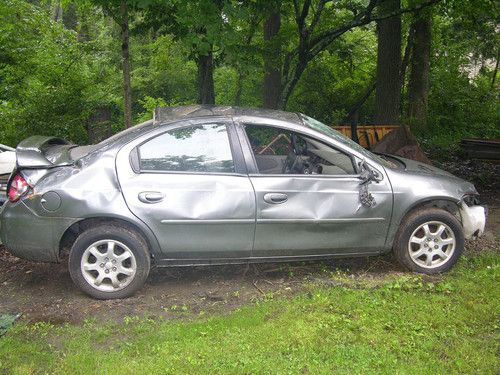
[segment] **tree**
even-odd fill
[[[265,42],[264,65],[263,104],[264,108],[276,109],[279,107],[281,84],[281,74],[280,65],[281,49],[276,38],[279,32],[281,24],[281,17],[280,13],[281,9],[281,1],[274,2],[271,2],[271,6],[269,8],[269,14],[264,23],[263,37]]]
[[[430,8],[415,14],[412,24],[413,34],[413,39],[411,57],[411,66],[409,84],[408,101],[408,117],[410,126],[425,129],[427,125],[428,97],[429,93],[429,82],[432,34],[431,36],[432,20],[432,14]]]
[[[214,79],[213,74],[214,70],[213,51],[209,50],[206,54],[202,54],[197,57],[198,74],[197,78],[198,86],[198,104],[208,104],[212,105],[215,104],[215,96]]]
[[[380,10],[385,14],[394,13],[398,15],[377,21],[378,41],[377,66],[376,91],[376,101],[375,124],[396,124],[399,122],[400,108],[401,86],[400,74],[401,68],[401,17],[399,13],[401,7],[400,0],[387,0],[380,5]]]
[[[75,3],[71,2],[66,5],[66,7],[62,13],[62,21],[64,25],[67,29],[76,31],[78,22],[77,7]]]
[[[131,79],[130,75],[131,67],[129,47],[129,9],[132,7],[136,7],[141,4],[141,0],[89,0],[93,3],[102,7],[106,14],[112,18],[120,28],[122,61],[123,87],[124,115],[124,123],[126,129],[132,126],[132,96]]]
[[[195,61],[198,69],[197,76],[198,96],[197,101],[201,104],[215,104],[214,74],[215,64],[215,54],[221,46],[221,41],[231,26],[225,18],[225,7],[231,5],[229,0],[174,0],[167,2],[156,0],[152,0],[150,4],[144,7],[144,18],[138,28],[143,31],[151,29],[160,34],[170,34],[187,46],[189,50],[189,59]]]
[[[400,14],[413,12],[434,4],[440,0],[422,0],[415,5],[391,11],[384,10],[385,4],[394,0],[371,0],[365,5],[355,2],[346,2],[334,6],[332,0],[319,0],[314,7],[312,0],[304,0],[301,6],[300,0],[293,0],[294,10],[294,17],[297,28],[298,43],[285,55],[282,71],[282,87],[280,97],[280,108],[285,108],[291,94],[308,65],[316,56],[327,48],[334,41],[352,29],[394,17]],[[326,27],[323,22],[325,18],[329,21]]]
[[[91,41],[80,42],[76,33],[72,30],[66,29],[62,23],[53,21],[51,9],[45,4],[32,4],[19,0],[5,0],[0,3],[0,103],[0,138],[3,143],[14,145],[24,138],[34,134],[58,136],[74,142],[87,142],[87,133],[85,127],[89,118],[98,105],[112,103],[115,99],[114,93],[110,93],[119,77],[114,70],[112,57],[106,51],[110,49],[109,39],[104,38],[94,30],[103,27],[106,23],[102,13],[94,8],[87,20],[88,14],[78,13],[78,25],[85,21],[93,25]],[[97,33],[100,37],[99,42],[94,38]]]
[[[123,83],[124,111],[124,120],[125,128],[128,128],[132,126],[132,93],[131,89],[130,66],[129,41],[129,14],[127,0],[121,0],[120,5],[120,16],[121,38],[122,61]]]

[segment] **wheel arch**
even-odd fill
[[[415,212],[427,208],[437,208],[445,210],[453,215],[462,223],[462,219],[459,210],[459,201],[452,197],[442,197],[428,197],[412,203],[398,218],[394,218],[386,241],[387,251],[389,251],[393,248],[395,240],[406,218]]]
[[[429,199],[416,204],[409,208],[399,224],[392,243],[392,249],[394,256],[401,265],[414,272],[429,274],[434,274],[446,271],[454,265],[462,252],[464,247],[464,239],[463,224],[461,220],[459,202],[451,199]],[[447,246],[451,243],[441,243],[442,238],[433,239],[437,232],[432,232],[428,227],[423,235],[417,235],[420,241],[415,243],[420,247],[416,248],[411,247],[411,239],[424,224],[431,225],[433,221],[443,224],[453,233],[447,235],[455,238],[452,246],[451,253],[447,253],[444,258],[436,253],[433,248],[441,250],[441,254],[444,254],[442,246]],[[432,264],[433,260],[436,255],[439,262]],[[425,265],[422,265],[421,257],[425,257]],[[416,254],[418,258],[413,258],[412,251]],[[427,246],[427,241],[435,241],[429,242],[432,246]],[[437,235],[441,237],[441,232]],[[424,237],[428,238],[424,241]],[[447,247],[445,251],[450,249]],[[428,262],[430,258],[430,265]]]
[[[455,199],[448,197],[430,197],[416,202],[411,205],[404,213],[402,217],[401,223],[409,215],[418,210],[428,208],[437,208],[445,210],[455,216],[461,221],[461,218],[459,214],[459,202]]]
[[[59,258],[61,258],[69,249],[80,234],[87,229],[104,224],[115,224],[132,230],[139,234],[145,240],[149,250],[153,261],[159,254],[161,252],[159,244],[156,238],[149,228],[143,225],[142,226],[128,219],[120,217],[100,216],[90,217],[79,220],[67,228],[59,240]]]

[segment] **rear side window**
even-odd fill
[[[233,173],[235,170],[226,126],[222,124],[209,124],[178,128],[162,134],[146,142],[139,147],[140,171],[160,171],[228,173]]]

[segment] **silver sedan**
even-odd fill
[[[228,107],[187,106],[157,109],[152,120],[122,132],[96,145],[76,146],[57,138],[36,136],[26,139],[16,148],[17,164],[8,184],[9,201],[0,209],[0,236],[11,254],[36,261],[58,262],[66,249],[70,249],[69,268],[73,281],[86,293],[100,299],[123,298],[131,295],[143,285],[152,266],[199,265],[297,260],[376,255],[393,251],[399,262],[412,271],[431,274],[446,271],[456,263],[464,247],[464,239],[481,235],[485,225],[485,209],[477,204],[477,192],[472,184],[434,167],[388,155],[375,155],[320,122],[298,113]]]

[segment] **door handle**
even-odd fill
[[[165,197],[163,193],[159,192],[143,192],[139,193],[138,198],[141,202],[149,204],[154,203],[158,203],[162,201],[163,201],[164,197]]]
[[[265,202],[272,204],[278,204],[283,203],[287,201],[288,197],[286,194],[282,193],[266,193],[263,198]]]

